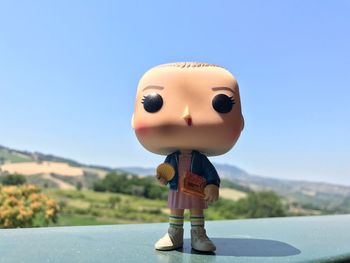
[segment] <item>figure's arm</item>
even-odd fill
[[[207,180],[207,184],[204,190],[205,195],[204,199],[209,202],[213,202],[218,200],[219,194],[220,179],[218,174],[215,168],[205,155],[203,155],[203,171],[205,176]]]
[[[220,187],[220,179],[218,174],[215,168],[209,160],[204,154],[202,159],[203,163],[203,172],[205,177],[207,181],[207,185],[211,185],[212,184],[218,186],[216,187]]]

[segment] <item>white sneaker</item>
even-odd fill
[[[191,228],[191,245],[193,249],[204,252],[212,252],[216,250],[216,247],[206,234],[206,230],[202,227]]]
[[[169,227],[168,232],[166,235],[156,242],[155,247],[156,250],[160,250],[164,251],[169,250],[174,250],[183,246],[183,228],[181,228]]]

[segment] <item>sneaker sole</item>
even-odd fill
[[[165,247],[161,247],[159,248],[155,247],[155,250],[164,251],[166,251],[175,250],[183,247],[183,242],[181,245],[177,246]]]
[[[192,246],[191,245],[192,249],[196,250],[195,251],[207,253],[215,252],[216,250],[216,248],[215,248],[211,250],[202,250],[195,248]]]

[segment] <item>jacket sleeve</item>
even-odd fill
[[[167,156],[164,161],[164,163],[167,163],[173,166],[172,163],[172,154],[171,154],[167,155]],[[166,185],[169,185],[172,180],[173,182],[174,178],[171,179],[171,180],[166,183]]]
[[[164,163],[170,163],[171,157],[171,153],[169,156],[168,154],[164,161]]]
[[[218,174],[215,168],[209,160],[204,154],[202,157],[203,172],[207,181],[207,185],[212,184],[216,185],[216,186],[220,187],[220,179]]]

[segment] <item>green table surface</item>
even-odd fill
[[[176,262],[328,262],[350,262],[350,215],[296,217],[218,221],[210,221],[206,222],[207,233],[217,246],[216,254],[199,254],[192,250],[190,244],[190,230],[189,223],[185,222],[185,237],[183,249],[167,252],[154,251],[154,243],[167,231],[168,223],[150,224],[94,226],[35,228],[17,229],[0,229],[0,262],[58,262],[62,263],[71,262]]]

